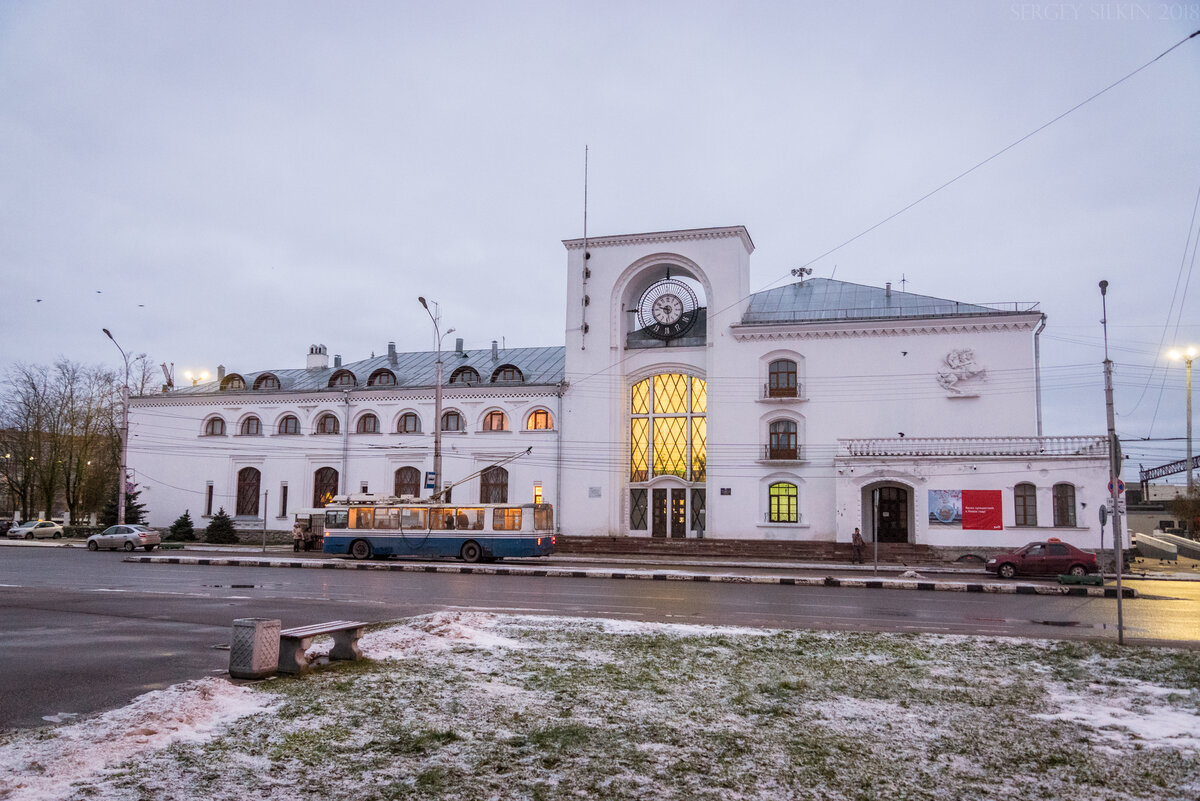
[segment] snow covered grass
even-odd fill
[[[247,688],[207,680],[144,696],[128,708],[69,725],[0,735],[0,799],[456,799],[973,799],[1190,799],[1200,797],[1200,653],[1082,643],[937,636],[778,631],[453,612],[424,616],[366,634],[360,644],[369,661],[331,665],[305,677],[279,679]]]

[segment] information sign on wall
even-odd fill
[[[962,526],[964,530],[1003,530],[1002,499],[1002,492],[998,490],[962,490]]]

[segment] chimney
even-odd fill
[[[217,372],[217,381],[220,382],[224,380],[226,374],[225,365],[218,365]]]
[[[891,282],[887,282],[885,286],[885,296],[890,299],[891,297]]]
[[[342,368],[342,357],[338,354],[334,354],[334,368]]]
[[[459,337],[461,338],[456,338],[456,353],[461,356],[464,356],[463,349],[463,338]]]
[[[310,370],[325,369],[328,367],[328,358],[326,346],[313,344],[310,347],[307,358],[306,369]]]
[[[491,345],[491,356],[493,362],[497,362],[499,357],[498,344],[497,340],[492,340]]]
[[[388,362],[393,365],[397,364],[398,359],[395,342],[388,342]]]

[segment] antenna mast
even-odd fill
[[[590,276],[590,268],[588,264],[590,257],[588,246],[588,228],[587,224],[588,210],[588,147],[585,143],[585,158],[583,212],[583,240],[584,262],[582,280],[581,340],[581,350],[586,350],[586,336],[589,330],[589,326],[586,320],[586,314],[590,299],[587,293],[587,281]]]

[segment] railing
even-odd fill
[[[842,457],[925,456],[970,457],[993,456],[1039,457],[1108,456],[1108,445],[1106,437],[1086,436],[1064,436],[1060,437],[1000,437],[843,439],[838,439],[838,455]]]
[[[984,316],[997,313],[1012,314],[1036,311],[1039,304],[1035,302],[1018,302],[961,304],[957,302],[946,302],[934,304],[834,309],[802,310],[781,310],[773,311],[751,310],[746,314],[746,324],[762,324],[766,323],[913,317]]]
[[[793,387],[787,387],[773,386],[764,383],[763,388],[762,398],[766,399],[787,398],[797,398],[802,397],[802,385],[798,383]]]
[[[763,446],[763,459],[769,461],[799,461],[803,460],[803,450],[802,446],[798,445],[785,446],[768,444]]]

